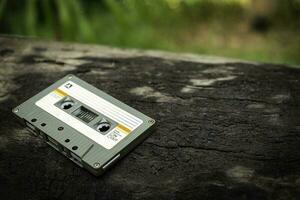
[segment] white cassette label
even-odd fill
[[[107,149],[110,149],[123,139],[135,129],[140,126],[143,122],[142,120],[102,98],[82,87],[72,81],[68,81],[62,85],[39,100],[35,103],[36,105],[47,112],[75,129],[81,133]],[[66,96],[68,96],[92,108],[96,111],[104,115],[117,122],[117,126],[104,135],[99,132],[86,124],[74,116],[67,113],[61,109],[54,105]]]

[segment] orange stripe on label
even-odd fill
[[[132,131],[130,129],[120,124],[118,124],[116,128],[119,128],[120,129],[127,134],[128,134]]]
[[[68,96],[66,95],[68,94],[63,91],[57,88],[57,89],[54,90],[55,93],[63,97],[66,96]]]

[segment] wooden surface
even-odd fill
[[[250,199],[293,200],[300,199],[300,70],[278,65],[252,63],[219,58],[165,53],[152,51],[121,50],[98,46],[48,42],[29,39],[2,37],[0,39],[0,126],[0,189],[1,199],[158,199]],[[12,114],[11,109],[65,75],[72,73],[157,120],[158,126],[156,131],[133,151],[102,176],[97,178],[75,165],[39,139],[28,134],[16,121]]]

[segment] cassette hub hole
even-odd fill
[[[110,123],[106,122],[101,122],[97,127],[96,129],[100,132],[107,132],[105,131],[109,130],[110,126]]]
[[[46,123],[42,123],[41,126],[44,126],[42,127],[46,126]]]
[[[36,122],[37,120],[38,119],[35,118],[31,119],[31,122]]]
[[[71,106],[72,108],[75,103],[73,102],[75,101],[69,100],[62,102],[61,107],[62,109],[67,110],[71,108]]]
[[[66,139],[65,141],[66,143],[70,142],[70,139]]]

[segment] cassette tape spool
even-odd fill
[[[40,137],[44,140],[51,146],[81,167],[85,168],[95,175],[100,175],[114,163],[125,155],[144,139],[146,138],[153,129],[155,124],[155,120],[149,117],[89,84],[73,75],[68,75],[13,109],[13,113],[17,115],[25,125],[27,129],[36,136]]]

